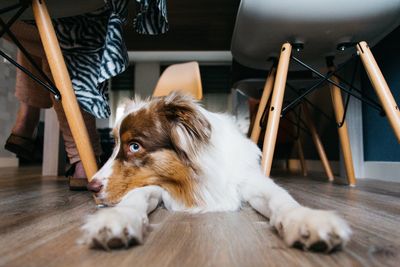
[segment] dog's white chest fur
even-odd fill
[[[261,154],[259,148],[239,131],[233,118],[230,115],[213,113],[201,108],[200,110],[211,124],[212,133],[209,145],[200,151],[198,158],[198,165],[201,166],[201,173],[198,178],[200,199],[204,201],[197,207],[192,208],[188,210],[179,205],[165,205],[175,211],[182,211],[182,209],[192,212],[225,211],[233,211],[239,209],[243,200],[239,191],[245,180],[251,177],[260,177],[261,175],[259,163]]]

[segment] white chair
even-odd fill
[[[2,0],[0,3],[0,17],[4,22],[0,28],[1,36],[7,31],[9,27],[15,19],[34,19],[36,23],[44,49],[56,87],[52,86],[47,86],[47,88],[55,93],[55,96],[61,96],[61,101],[74,139],[87,176],[89,181],[97,170],[97,165],[93,151],[83,119],[73,90],[72,85],[63,57],[52,23],[51,18],[67,17],[82,14],[96,10],[105,5],[104,0],[89,0],[85,1],[73,0]],[[2,52],[2,56],[12,62],[14,61]]]
[[[278,127],[281,113],[287,75],[293,48],[300,50],[297,62],[303,60],[318,67],[324,66],[324,58],[335,56],[336,65],[351,57],[355,47],[358,53],[398,140],[400,141],[400,111],[368,46],[373,46],[394,29],[400,25],[400,0],[353,0],[329,0],[325,1],[315,0],[300,1],[284,0],[242,0],[239,9],[233,35],[231,48],[234,58],[242,64],[254,68],[269,69],[271,65],[269,57],[279,57],[278,67],[272,69],[266,83],[262,102],[264,106],[260,105],[259,113],[263,112],[267,100],[271,97],[271,104],[268,114],[268,122],[264,142],[262,165],[266,175],[270,174]],[[349,184],[356,184],[346,122],[338,127],[341,146],[343,152],[345,167]],[[340,89],[344,89],[338,82],[337,77],[333,73],[326,76],[331,84],[331,92],[336,119],[339,125],[343,117],[344,109]],[[328,66],[330,70],[335,71],[331,60]]]

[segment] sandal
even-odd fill
[[[8,138],[5,144],[4,148],[9,151],[17,155],[17,157],[25,159],[31,162],[34,158],[35,144],[35,140],[34,140],[30,138],[20,136],[12,133]]]
[[[72,191],[86,191],[87,189],[87,187],[88,181],[86,177],[84,179],[83,177],[81,178],[73,177],[73,176],[75,172],[76,165],[78,162],[75,163],[71,165],[71,166],[66,172],[65,176],[68,178],[69,188]]]

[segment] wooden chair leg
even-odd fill
[[[300,162],[302,173],[303,176],[307,176],[308,172],[306,163],[305,159],[304,154],[302,143],[299,136],[299,138],[296,141],[298,149],[298,154]]]
[[[365,69],[372,84],[378,96],[386,114],[390,124],[393,129],[399,143],[400,141],[400,111],[398,106],[395,101],[386,81],[382,74],[380,69],[375,60],[375,59],[366,42],[361,42],[357,44],[357,49],[360,56]]]
[[[346,121],[344,121],[342,125],[338,125],[342,122],[344,112],[344,108],[343,101],[340,89],[337,86],[330,84],[330,89],[336,120],[338,126],[338,130],[341,147],[343,155],[345,169],[346,169],[347,178],[349,185],[354,186],[356,183],[354,168],[351,150],[350,143]],[[332,76],[330,79],[336,83],[340,83],[336,76]],[[330,66],[330,71],[334,71],[334,67]]]
[[[62,105],[75,142],[89,182],[97,170],[97,165],[85,124],[76,99],[69,74],[67,70],[61,50],[44,0],[33,0],[32,6],[36,24],[38,28],[40,36],[54,81],[61,94],[62,100]]]
[[[297,136],[298,138],[294,140],[297,147],[298,157],[299,157],[300,165],[301,172],[303,176],[307,176],[308,172],[307,165],[305,160],[303,147],[300,136]],[[292,123],[289,125],[291,125],[290,129],[286,129],[292,132],[293,136],[296,136],[298,130],[296,124]],[[298,119],[293,112],[289,112],[286,116],[292,121],[294,122]],[[293,171],[290,168],[290,164],[288,164],[290,172],[291,171]],[[290,162],[289,159],[288,162]]]
[[[263,145],[262,162],[262,168],[265,175],[269,177],[271,169],[272,162],[276,141],[280,118],[286,83],[287,76],[291,53],[292,47],[290,43],[286,43],[282,46],[276,74],[271,101],[271,105],[269,111],[267,126]]]
[[[310,116],[307,104],[303,103],[302,107],[303,111],[304,118],[308,128],[309,129],[315,146],[320,158],[322,164],[329,181],[331,182],[334,180],[334,176],[323,145],[320,138],[318,134],[315,126]]]
[[[265,82],[263,93],[261,98],[256,116],[251,133],[251,137],[250,138],[253,142],[257,144],[258,142],[261,131],[260,122],[264,111],[271,94],[275,78],[276,70],[275,66],[273,66],[270,71],[267,78],[266,83]]]

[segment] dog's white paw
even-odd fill
[[[115,207],[111,208],[102,209],[87,218],[86,223],[82,226],[83,236],[79,242],[94,248],[103,248],[107,250],[116,248],[127,247],[142,243],[145,230],[148,224],[147,216],[140,216],[132,209],[121,207]]]
[[[332,211],[316,210],[304,207],[298,207],[281,213],[277,216],[271,218],[271,223],[276,229],[287,245],[301,248],[305,250],[309,250],[321,252],[329,252],[344,247],[349,240],[352,232],[349,226],[342,218]]]

